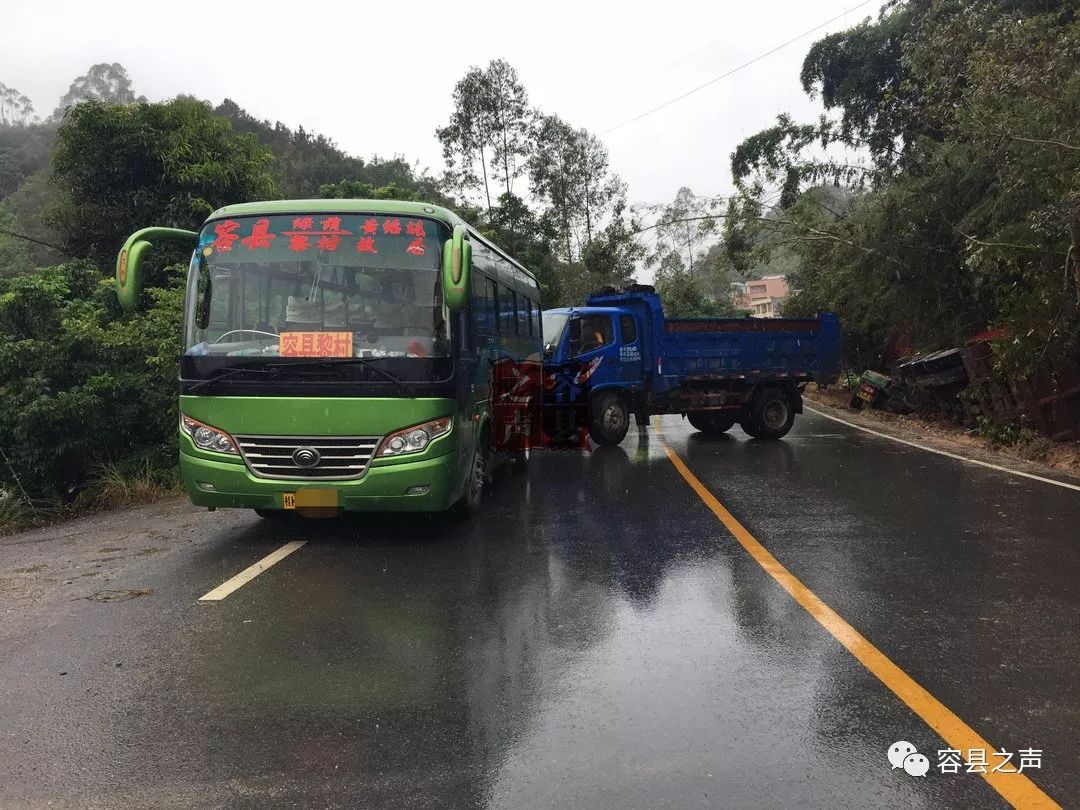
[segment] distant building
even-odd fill
[[[737,306],[750,310],[753,317],[769,318],[779,316],[779,304],[790,294],[790,288],[784,275],[771,275],[747,281],[745,287],[745,291],[737,297],[736,302]]]

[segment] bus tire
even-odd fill
[[[750,417],[740,423],[744,431],[755,438],[765,440],[777,440],[786,435],[793,425],[795,417],[795,407],[787,393],[779,388],[769,387],[760,390],[755,396],[750,404]]]
[[[462,496],[453,506],[455,517],[461,520],[466,520],[476,515],[481,510],[487,471],[486,435],[477,444],[474,450],[473,458]]]
[[[692,427],[707,435],[719,435],[729,430],[736,423],[736,417],[722,412],[707,411],[687,412],[687,418]]]
[[[611,446],[618,445],[625,437],[629,427],[630,411],[625,400],[616,391],[604,391],[592,403],[590,411],[590,433],[594,441],[603,446]]]

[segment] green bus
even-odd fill
[[[116,280],[119,301],[129,311],[139,304],[143,264],[154,242],[178,241],[194,248],[186,288],[180,379],[180,469],[192,502],[198,506],[251,508],[264,517],[335,514],[343,510],[476,512],[489,468],[512,455],[528,451],[528,431],[500,421],[522,422],[521,396],[510,410],[498,406],[500,369],[518,378],[526,365],[539,366],[542,350],[538,285],[535,276],[449,210],[417,202],[354,200],[303,200],[232,204],[211,214],[200,232],[148,227],[130,236],[117,257]]]

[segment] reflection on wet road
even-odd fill
[[[1077,495],[891,444],[807,414],[785,442],[751,442],[740,432],[708,441],[679,419],[595,453],[538,452],[527,475],[498,475],[483,515],[466,525],[384,516],[270,526],[244,513],[189,514],[172,532],[183,547],[163,559],[142,558],[117,572],[117,587],[149,586],[151,596],[110,605],[45,594],[32,604],[0,591],[17,622],[0,632],[0,714],[9,719],[0,747],[0,804],[137,805],[498,807],[1003,806],[1003,798],[978,774],[938,772],[940,737],[770,578],[691,489],[663,451],[665,440],[707,488],[788,570],[910,676],[990,742],[1009,750],[1043,749],[1042,767],[1028,775],[1059,802],[1080,795],[1080,777],[1072,765],[1080,735],[1080,698],[1073,687],[1077,655]],[[290,540],[307,545],[220,601],[196,604],[197,598]],[[885,751],[897,740],[911,741],[933,765],[923,779],[890,768]],[[37,544],[0,548],[0,572]]]

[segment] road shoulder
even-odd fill
[[[903,416],[880,411],[855,410],[836,402],[838,391],[821,392],[807,389],[804,396],[808,409],[812,408],[827,416],[842,420],[860,428],[876,432],[901,441],[915,443],[937,451],[1031,475],[1048,478],[1080,487],[1080,449],[1075,443],[1055,442],[1045,461],[1024,458],[1014,447],[995,448],[985,440],[962,427],[946,421],[910,416]]]

